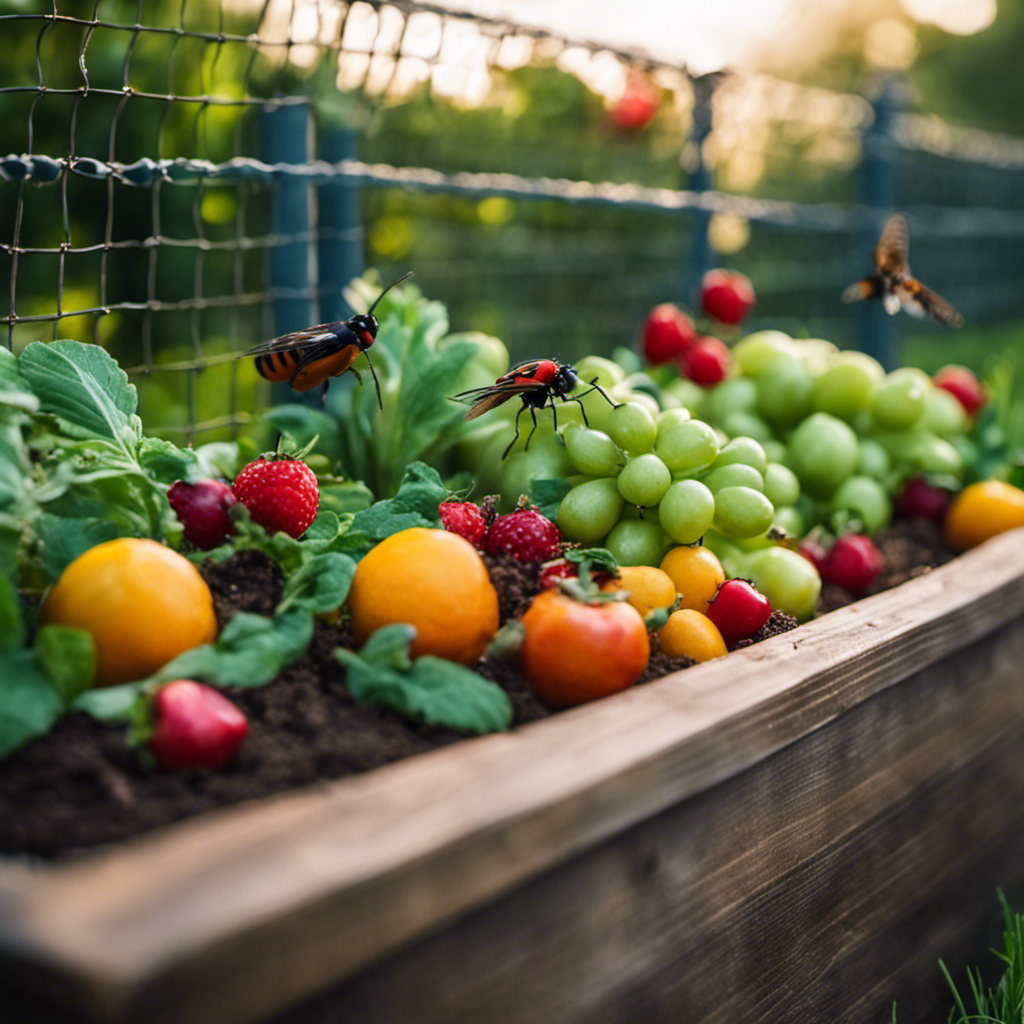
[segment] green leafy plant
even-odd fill
[[[412,660],[409,655],[409,647],[415,635],[413,628],[405,624],[395,624],[377,630],[358,653],[339,648],[333,654],[346,667],[348,690],[356,701],[385,706],[406,718],[465,732],[486,733],[507,729],[512,722],[513,710],[509,697],[501,688],[460,664],[427,655]]]

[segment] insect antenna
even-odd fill
[[[385,294],[398,284],[405,280],[413,274],[413,271],[409,271],[404,275],[385,288],[377,297],[365,315],[370,315],[376,307]]]

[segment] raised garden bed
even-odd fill
[[[997,884],[1010,892],[1024,883],[1024,561],[1020,530],[995,539],[937,570],[751,648],[507,734],[459,743],[370,773],[213,813],[54,865],[7,860],[0,869],[0,933],[8,1006],[27,1020],[56,1004],[95,1019],[182,1022],[419,1020],[668,1021],[886,1020],[897,999],[901,1024],[944,1017],[949,997],[935,963],[941,955],[952,967],[971,954],[992,913]]]

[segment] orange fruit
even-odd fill
[[[603,585],[600,590],[607,592],[623,590],[629,594],[628,602],[644,617],[653,609],[670,607],[675,603],[677,594],[675,585],[670,577],[662,570],[651,566],[620,566],[618,576]]]
[[[413,657],[428,654],[473,666],[499,627],[498,597],[481,557],[472,544],[455,534],[440,529],[411,528],[392,535],[378,544],[359,562],[348,598],[355,642],[361,647],[375,630],[394,623],[408,623],[417,630],[410,650]]]
[[[660,567],[672,580],[681,598],[681,607],[698,611],[705,613],[719,586],[725,581],[725,575],[718,557],[706,547],[694,545],[683,545],[670,549],[663,559]]]
[[[963,550],[973,547],[998,534],[1017,527],[1024,526],[1024,491],[1007,483],[997,480],[986,480],[967,485],[953,501],[945,517],[944,530],[947,540],[954,549]]]
[[[186,650],[215,640],[217,628],[211,592],[196,567],[183,556],[156,541],[137,538],[120,538],[94,546],[69,564],[44,599],[39,623],[82,627],[91,633],[96,647],[97,667],[93,685],[102,687],[144,679]]]
[[[727,647],[721,633],[712,621],[700,612],[690,609],[680,609],[672,614],[659,634],[661,650],[670,657],[690,656],[698,662],[702,662],[728,654]]]

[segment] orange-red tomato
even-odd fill
[[[617,601],[594,604],[581,603],[556,590],[547,590],[537,596],[522,619],[525,635],[520,654],[521,668],[532,689],[547,703],[561,707],[579,704],[623,690],[636,682],[646,666],[650,655],[648,634],[640,613],[626,602]]]

